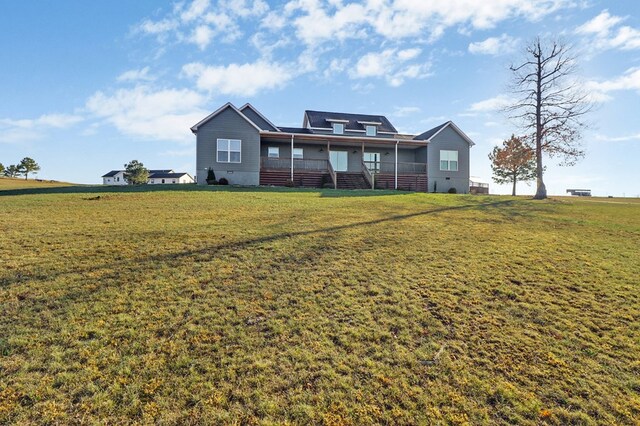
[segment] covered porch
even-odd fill
[[[329,135],[271,134],[266,137],[262,134],[260,180],[263,185],[285,185],[340,188],[347,189],[400,189],[418,191],[427,191],[426,143],[412,140],[373,138],[333,137]]]

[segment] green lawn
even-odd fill
[[[88,187],[20,188],[14,185],[0,190],[0,424],[60,423],[268,424],[636,424],[640,416],[640,206],[637,199],[557,198],[538,203],[525,198],[404,193],[178,187],[130,188]]]

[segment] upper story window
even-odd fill
[[[374,125],[367,125],[365,126],[366,132],[366,136],[376,136],[377,134],[377,127]]]
[[[279,147],[268,147],[268,157],[271,158],[279,158]]]
[[[233,139],[217,139],[217,162],[224,163],[241,163],[241,141]]]
[[[344,134],[344,124],[342,123],[334,123],[336,122],[332,123],[333,129],[333,133],[336,134]]]
[[[293,158],[296,159],[303,159],[303,149],[301,148],[294,148],[293,151]]]
[[[440,150],[440,170],[445,171],[458,171],[458,151],[448,150]]]

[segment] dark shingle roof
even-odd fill
[[[415,140],[427,140],[444,127],[450,123],[446,122],[423,133],[414,137]]]
[[[385,116],[379,115],[354,114],[350,113],[329,112],[306,110],[305,113],[308,120],[309,127],[324,128],[330,129],[333,125],[326,119],[344,120],[348,120],[345,126],[345,130],[365,130],[364,126],[358,122],[378,122],[382,124],[378,126],[378,132],[389,132],[396,133],[398,132]]]
[[[311,134],[312,133],[309,129],[305,128],[289,127],[278,127],[280,131],[288,133],[290,133]]]
[[[185,175],[187,175],[187,173],[167,173],[158,172],[154,173],[150,173],[149,178],[153,178],[155,179],[159,178],[170,179],[179,178]]]
[[[156,170],[148,170],[150,176],[151,175],[161,173],[173,173],[173,169],[158,169]]]
[[[103,178],[106,177],[112,177],[119,173],[125,171],[123,170],[113,170],[102,176]]]

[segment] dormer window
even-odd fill
[[[340,135],[344,134],[344,125],[345,124],[341,123],[334,122],[333,124],[332,122],[333,130],[333,134],[337,134]]]
[[[365,126],[366,132],[366,136],[376,136],[377,134],[377,127],[374,125],[367,125]]]

